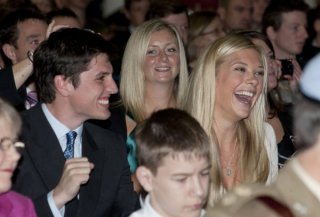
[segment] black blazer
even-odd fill
[[[127,216],[138,208],[137,196],[134,191],[130,176],[131,176],[127,160],[126,146],[123,140],[119,135],[90,123],[85,123],[82,136],[82,154],[87,157],[95,166],[91,173],[88,183],[80,188],[79,199],[66,204],[65,217],[77,216],[78,217]],[[42,217],[53,216],[50,210],[47,200],[47,194],[57,185],[63,170],[65,159],[57,138],[54,133],[41,108],[40,104],[23,113],[24,126],[22,133],[22,140],[27,145],[15,177],[13,189],[32,198],[35,204],[38,216]]]

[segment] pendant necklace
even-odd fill
[[[237,142],[234,147],[234,149],[232,155],[227,164],[225,168],[225,172],[226,176],[232,176],[233,174],[232,166],[231,165],[233,160],[235,156],[236,148],[236,146]]]

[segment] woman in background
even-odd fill
[[[134,174],[137,166],[136,153],[136,145],[134,137],[134,130],[137,124],[149,117],[151,113],[157,110],[167,108],[180,108],[186,98],[188,79],[188,74],[186,58],[183,44],[175,27],[160,20],[151,20],[142,24],[132,33],[126,46],[122,62],[120,88],[121,101],[126,111],[126,122],[128,138],[127,140],[128,152],[128,160],[133,177],[134,184],[136,183]],[[139,190],[136,184],[134,189]]]
[[[20,194],[10,190],[12,184],[11,179],[15,169],[21,156],[19,151],[24,148],[24,144],[22,142],[18,142],[17,139],[21,126],[21,120],[19,115],[11,105],[1,99],[0,100],[0,217],[36,217],[36,215],[32,201],[28,198]]]
[[[219,38],[225,36],[225,33],[223,29],[223,24],[220,18],[217,13],[210,11],[201,11],[193,13],[189,16],[188,45],[188,49],[187,51],[190,69],[193,68],[195,63],[198,58],[208,46]]]

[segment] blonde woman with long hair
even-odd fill
[[[229,34],[210,45],[199,59],[191,78],[191,82],[188,94],[188,101],[185,107],[201,124],[210,137],[212,144],[213,163],[212,164],[212,182],[209,203],[211,205],[222,196],[225,191],[241,183],[252,183],[257,182],[268,183],[275,179],[277,172],[277,150],[274,132],[269,124],[265,123],[265,106],[267,86],[267,65],[266,58],[260,50],[249,40],[243,36],[235,34]]]
[[[129,152],[128,156],[131,172],[134,173],[137,165],[135,154],[135,144],[133,131],[137,123],[139,123],[149,117],[151,113],[157,110],[167,108],[181,108],[186,96],[188,80],[188,74],[186,58],[183,43],[175,27],[160,20],[152,20],[144,23],[137,28],[130,37],[125,50],[123,58],[121,71],[120,92],[121,100],[126,112],[126,121],[128,137],[127,142]]]

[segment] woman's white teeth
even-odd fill
[[[165,71],[169,70],[169,67],[159,67],[155,69],[158,71]]]
[[[99,102],[98,100],[99,104],[103,104],[104,105],[109,104],[109,100],[99,100]]]
[[[242,95],[252,97],[254,94],[252,92],[246,91],[239,91],[235,93],[238,95]]]

